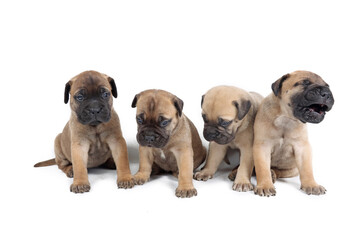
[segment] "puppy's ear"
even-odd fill
[[[118,94],[117,96],[117,89],[114,79],[110,77],[108,77],[108,80],[111,86],[111,92],[114,97],[117,98]]]
[[[288,78],[289,78],[290,74],[286,74],[284,75],[279,79],[273,83],[271,87],[272,87],[272,90],[275,96],[279,96],[281,94],[281,90],[283,82]]]
[[[250,109],[252,104],[251,103],[249,100],[241,100],[237,101],[234,101],[232,102],[237,109],[238,113],[237,117],[238,117],[239,120],[242,120],[246,115]]]
[[[72,83],[71,79],[70,81],[66,83],[65,87],[64,96],[64,103],[67,104],[69,100],[69,96],[71,88]]]
[[[137,102],[139,97],[139,94],[136,94],[132,102],[132,103],[131,107],[134,108],[137,106]]]
[[[204,100],[205,95],[202,95],[201,103],[201,107],[202,107]]]
[[[183,102],[181,99],[175,96],[175,98],[173,100],[174,105],[179,115],[179,117],[181,117],[184,103]]]

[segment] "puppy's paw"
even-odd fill
[[[236,169],[232,170],[232,171],[228,176],[229,180],[234,181],[236,177],[237,173],[237,169]]]
[[[74,193],[80,193],[89,192],[90,190],[90,184],[88,183],[72,183],[70,187],[70,191]]]
[[[277,177],[276,172],[272,169],[271,168],[271,173],[272,183],[275,183],[277,179]]]
[[[62,169],[64,173],[65,173],[68,178],[73,178],[74,174],[73,173],[73,166],[71,165],[69,165],[67,166]]]
[[[273,185],[265,186],[259,185],[255,187],[254,192],[256,195],[270,197],[270,196],[274,196],[276,195],[276,191],[274,186]]]
[[[139,173],[138,173],[134,175],[133,179],[133,183],[136,185],[142,185],[148,181],[149,181],[149,177],[144,175],[145,174]]]
[[[326,193],[326,189],[322,186],[320,185],[316,185],[314,186],[301,186],[301,190],[305,191],[306,194],[311,195],[322,195]]]
[[[135,183],[133,178],[130,174],[130,176],[118,177],[117,182],[118,189],[119,188],[128,189],[134,187]]]
[[[241,192],[252,191],[254,189],[253,185],[249,182],[243,182],[235,183],[235,181],[232,187],[233,190],[236,191]]]
[[[209,179],[213,178],[213,174],[210,173],[205,170],[201,170],[203,171],[197,172],[194,174],[194,179],[200,181],[207,181]]]
[[[194,188],[186,189],[182,189],[178,187],[176,190],[175,195],[180,198],[189,198],[195,196],[197,196],[197,190]]]
[[[67,177],[69,178],[73,178],[74,173],[73,175],[73,169],[71,168],[66,174]]]

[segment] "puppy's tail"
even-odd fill
[[[52,159],[45,161],[40,162],[35,164],[34,167],[42,167],[54,165],[56,164],[55,159],[54,157],[53,159]]]

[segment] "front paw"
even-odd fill
[[[194,174],[194,179],[200,181],[207,181],[209,179],[213,178],[213,174],[212,174],[205,170],[201,170],[203,171],[197,172]]]
[[[118,176],[117,183],[118,188],[128,189],[133,187],[135,184],[133,177],[130,174],[129,176],[119,177]]]
[[[301,190],[305,191],[306,194],[311,195],[322,195],[326,193],[326,189],[323,186],[319,185],[315,185],[313,186],[301,186]]]
[[[194,188],[186,189],[182,189],[178,187],[176,190],[175,195],[180,198],[189,198],[195,196],[197,196],[197,190]]]
[[[70,191],[76,193],[80,193],[89,192],[90,190],[90,184],[88,183],[72,183],[70,187]]]
[[[252,191],[254,189],[253,185],[249,182],[243,182],[235,183],[235,181],[232,187],[233,190],[236,191],[241,192]]]
[[[276,195],[276,191],[274,186],[269,184],[270,185],[260,185],[256,186],[254,192],[256,195],[270,197],[270,196],[274,196]]]
[[[135,174],[133,178],[133,181],[135,185],[142,185],[148,181],[149,181],[149,176],[142,174],[144,173],[139,173],[139,172]]]

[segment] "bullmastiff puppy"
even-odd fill
[[[73,182],[70,187],[70,191],[76,193],[82,193],[90,191],[90,184],[88,180],[87,168],[102,166],[112,168],[116,167],[117,173],[117,184],[119,188],[130,188],[134,186],[129,166],[127,147],[126,143],[122,135],[119,118],[113,107],[113,97],[117,98],[117,90],[114,79],[104,74],[94,71],[86,71],[72,78],[65,86],[64,101],[66,104],[70,99],[71,114],[70,119],[65,126],[62,133],[57,136],[55,140],[55,159],[53,159],[35,164],[35,167],[47,166],[57,164],[59,168],[65,173],[67,177],[74,178]]]
[[[218,86],[209,90],[202,98],[202,114],[204,122],[204,127],[203,134],[205,139],[210,142],[209,147],[209,154],[204,168],[199,172],[195,173],[194,179],[205,181],[212,178],[222,160],[226,159],[226,153],[229,148],[240,150],[240,166],[228,177],[235,182],[232,188],[236,191],[245,191],[254,190],[250,180],[254,166],[253,159],[253,125],[258,107],[263,97],[257,93],[251,92],[249,93],[239,88],[231,86]]]
[[[193,123],[187,118],[183,112],[183,101],[171,93],[161,90],[146,90],[136,95],[133,100],[132,105],[133,108],[137,107],[136,120],[138,125],[137,140],[139,144],[139,155],[140,159],[138,172],[134,176],[134,180],[135,184],[141,185],[148,181],[151,173],[155,174],[163,172],[169,172],[178,177],[178,186],[175,193],[177,197],[189,197],[196,196],[197,192],[192,183],[193,170],[197,168],[206,159],[206,150],[203,146],[198,133]]]
[[[319,123],[324,119],[326,112],[330,111],[334,103],[334,99],[328,84],[319,76],[311,72],[305,71],[298,71],[285,75],[272,84],[272,93],[263,100],[257,114],[254,127],[254,160],[257,179],[257,185],[254,191],[256,195],[265,196],[272,196],[276,194],[275,188],[273,182],[278,178],[294,177],[300,174],[301,188],[308,194],[312,194],[316,195],[325,194],[326,190],[324,187],[316,183],[313,175],[311,149],[308,139],[307,128],[306,123]]]

